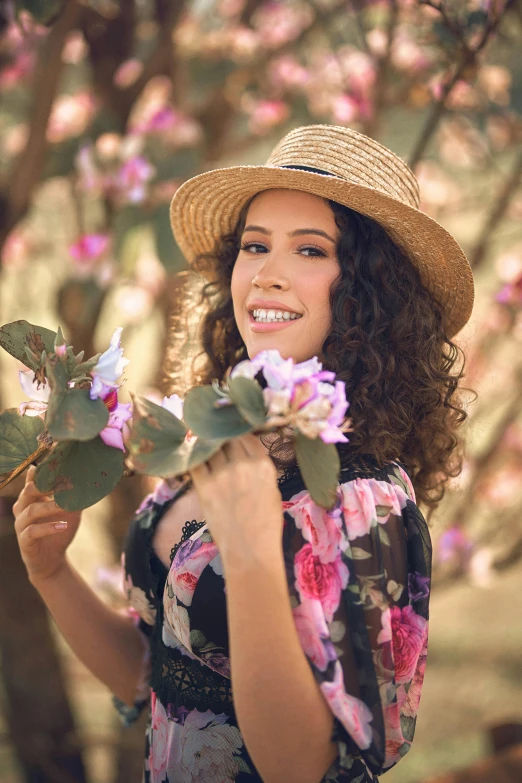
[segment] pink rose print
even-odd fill
[[[151,744],[149,762],[152,780],[160,782],[164,780],[167,766],[169,743],[169,732],[168,721],[166,713],[162,703],[157,698],[153,690],[151,693]]]
[[[322,606],[327,622],[331,622],[340,602],[341,592],[347,585],[349,577],[349,569],[343,562],[340,555],[332,563],[323,563],[313,553],[311,544],[307,543],[295,554],[294,569],[296,580],[296,587],[303,601],[304,598],[318,599]]]
[[[422,687],[424,679],[426,665],[427,651],[428,627],[428,622],[425,629],[424,641],[412,681],[402,708],[403,714],[408,717],[414,717],[417,715],[420,701]]]
[[[344,548],[343,544],[345,537],[341,529],[340,508],[330,512],[314,503],[310,496],[309,492],[305,490],[296,494],[288,501],[283,502],[283,508],[294,518],[297,528],[301,529],[305,540],[311,543],[313,552],[324,564],[334,561],[340,548]]]
[[[293,609],[293,615],[301,645],[305,653],[320,671],[325,671],[330,661],[337,657],[332,643],[329,638],[329,634],[322,607],[318,600],[305,598],[299,606]]]
[[[377,516],[377,521],[382,524],[387,522],[391,513],[400,517],[402,508],[406,506],[407,497],[403,490],[396,485],[373,479],[369,479],[368,483],[371,489],[375,505],[379,512]]]
[[[186,715],[183,725],[175,723],[175,729],[177,734],[176,741],[172,746],[171,756],[168,763],[168,779],[180,783],[233,783],[236,779],[239,769],[237,755],[242,745],[242,739],[238,728],[227,724],[227,716],[223,714],[215,714],[210,711],[200,712],[195,709]]]
[[[324,682],[320,684],[320,688],[328,703],[333,713],[339,720],[356,743],[362,750],[370,747],[372,740],[372,728],[370,724],[373,718],[371,711],[363,701],[346,693],[343,680],[343,670],[338,660],[335,665],[335,676],[333,682]]]
[[[350,541],[364,535],[368,534],[372,525],[376,520],[376,515],[375,504],[369,483],[360,479],[353,480],[340,485],[341,495],[341,501],[348,537]]]
[[[393,655],[395,666],[395,677],[396,683],[408,682],[413,678],[420,654],[424,644],[427,631],[427,621],[415,612],[412,607],[408,605],[402,609],[396,606],[391,608],[392,641]]]
[[[198,540],[194,541],[189,540],[179,548],[171,567],[168,580],[176,597],[186,606],[191,605],[196,586],[200,576],[205,567],[215,558],[218,552],[216,545],[212,542],[202,543]]]

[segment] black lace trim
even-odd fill
[[[214,671],[198,660],[192,660],[174,648],[167,647],[162,640],[162,624],[156,623],[151,642],[151,670],[150,685],[166,709],[170,705],[171,709],[182,707],[188,710],[196,709],[203,711],[210,710],[215,713],[224,713],[231,717],[235,718],[230,680]]]
[[[194,519],[185,523],[182,529],[182,533],[180,541],[175,544],[171,550],[170,557],[171,564],[180,546],[199,530],[205,524],[205,520],[199,522]]]

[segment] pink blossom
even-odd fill
[[[29,243],[24,233],[15,227],[8,235],[1,250],[1,258],[2,266],[6,269],[20,270],[25,267],[29,250]]]
[[[439,563],[444,563],[454,559],[463,560],[467,560],[470,552],[473,547],[473,544],[465,532],[459,527],[454,526],[444,531],[438,541],[436,549],[436,557]]]
[[[294,621],[303,650],[308,657],[320,671],[325,671],[330,661],[336,659],[336,654],[333,645],[329,639],[329,634],[322,607],[318,600],[304,598],[299,606],[293,609]]]
[[[307,543],[296,553],[294,560],[294,569],[296,580],[295,585],[302,599],[305,598],[318,599],[321,603],[327,622],[331,622],[340,602],[342,590],[347,587],[349,576],[349,570],[339,554],[335,560],[328,563],[323,563],[313,553],[311,544]]]
[[[511,283],[508,283],[502,287],[495,297],[496,301],[502,304],[519,307],[522,306],[522,274]]]
[[[347,693],[344,684],[342,665],[337,660],[334,671],[334,680],[330,682],[321,682],[320,688],[328,703],[333,713],[339,720],[360,749],[368,749],[372,742],[372,728],[370,724],[373,719],[372,713],[368,707],[362,700]]]
[[[78,136],[86,130],[96,111],[97,105],[93,95],[87,91],[82,91],[72,95],[63,94],[57,97],[53,105],[46,132],[46,138],[51,143],[60,143],[67,139]]]
[[[250,123],[251,131],[257,134],[263,134],[267,132],[277,125],[286,120],[289,115],[289,108],[287,104],[282,101],[271,101],[266,100],[257,102],[251,112]]]
[[[130,86],[136,82],[143,70],[143,63],[136,58],[131,58],[121,63],[115,73],[113,79],[115,85],[121,88],[125,88]]]
[[[167,410],[179,419],[182,420],[183,416],[183,400],[177,394],[173,394],[168,397],[164,396],[162,403],[162,407]]]
[[[269,68],[270,78],[275,85],[285,88],[293,88],[302,87],[308,83],[310,79],[310,75],[307,69],[301,65],[295,56],[288,54],[280,57],[271,62]]]
[[[393,654],[395,669],[395,679],[397,683],[407,683],[413,678],[424,643],[427,632],[427,621],[415,612],[412,606],[408,605],[403,608],[396,606],[391,607],[392,640]]]
[[[128,203],[140,203],[144,200],[146,193],[146,185],[156,172],[154,168],[143,156],[135,156],[127,161],[122,165],[113,182],[116,192],[122,196]]]
[[[343,545],[344,538],[340,523],[340,509],[336,512],[330,512],[313,502],[308,491],[304,490],[295,495],[288,501],[283,502],[282,507],[294,518],[297,528],[301,529],[305,540],[311,543],[313,553],[323,564],[334,561]]]
[[[117,406],[110,412],[107,426],[100,432],[100,436],[104,443],[109,446],[125,450],[122,432],[123,426],[132,416],[132,404],[117,403]]]
[[[335,121],[336,122],[347,125],[354,121],[358,115],[359,111],[358,103],[354,97],[346,94],[340,95],[333,99],[332,104],[332,116]]]
[[[110,236],[103,234],[84,234],[74,243],[69,248],[69,252],[80,270],[92,269],[93,262],[98,261],[106,251],[109,246],[110,240]]]

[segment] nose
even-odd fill
[[[287,291],[290,287],[290,280],[284,270],[284,262],[282,258],[278,259],[276,255],[272,253],[264,256],[263,262],[259,267],[252,281],[252,285],[256,288],[264,290],[269,290],[273,288],[282,291]]]

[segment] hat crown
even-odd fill
[[[304,167],[329,174],[340,179],[377,190],[411,207],[419,208],[419,186],[414,174],[404,161],[382,145],[370,138],[349,128],[329,125],[309,125],[292,130],[277,144],[267,160],[267,166],[276,167]]]

